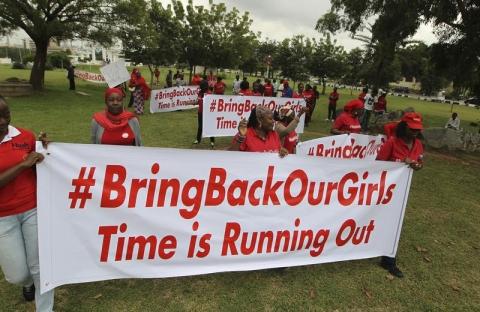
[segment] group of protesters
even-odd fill
[[[4,160],[0,164],[0,264],[7,281],[23,286],[23,295],[27,301],[36,300],[37,311],[53,311],[53,290],[43,294],[39,294],[39,272],[36,201],[36,180],[35,165],[44,159],[43,155],[35,151],[35,137],[32,132],[10,125],[10,109],[5,99],[0,96],[0,151]],[[280,81],[265,79],[263,83],[258,78],[252,85],[252,90],[247,79],[242,79],[237,75],[232,88],[233,94],[247,96],[278,96],[305,99],[307,105],[296,114],[290,106],[286,105],[277,111],[273,111],[263,106],[258,106],[253,109],[248,119],[242,119],[238,127],[238,133],[233,137],[229,150],[237,151],[278,153],[282,157],[295,153],[298,137],[295,129],[304,113],[306,126],[312,119],[312,114],[319,96],[317,89],[308,84],[299,83],[294,92],[285,78]],[[129,112],[124,106],[125,91],[120,88],[108,88],[104,94],[105,109],[93,115],[91,126],[91,142],[95,144],[128,145],[142,146],[142,141],[139,121],[137,116],[143,114],[143,103],[149,96],[150,90],[139,70],[134,70],[128,84],[132,93],[132,100],[136,114]],[[423,146],[418,137],[423,128],[421,115],[412,110],[404,112],[403,116],[389,126],[388,138],[379,151],[377,160],[404,162],[417,171],[423,167]],[[335,135],[342,134],[359,133],[366,130],[371,113],[380,114],[386,112],[385,91],[373,89],[370,93],[367,88],[355,99],[348,102],[340,115],[336,117],[336,106],[339,99],[338,90],[336,86],[329,96],[328,111],[328,119],[334,121],[330,132]],[[207,93],[224,94],[227,88],[221,77],[216,77],[212,75],[201,78],[195,78],[200,90],[198,94],[198,129],[195,144],[201,141],[203,98]],[[402,277],[403,273],[397,268],[395,258],[382,257],[381,265],[395,276]],[[41,134],[38,139],[46,145],[48,142],[45,135]],[[211,145],[214,146],[215,138],[210,138]],[[175,78],[182,80],[182,75]]]

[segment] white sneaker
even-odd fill
[[[195,144],[199,144],[199,142],[200,141],[196,140],[192,143]]]
[[[215,146],[214,142],[210,142],[210,145],[213,150]]]
[[[331,120],[327,118],[326,120],[325,118],[325,121],[329,121]]]

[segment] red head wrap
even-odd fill
[[[121,89],[117,88],[107,88],[105,91],[105,102],[109,96],[113,94],[117,94],[123,97],[124,97],[124,93]]]

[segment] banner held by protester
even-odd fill
[[[207,94],[204,98],[203,107],[203,126],[202,137],[210,137],[233,136],[238,132],[238,124],[242,118],[248,118],[252,109],[258,105],[265,106],[274,111],[288,104],[293,109],[296,114],[300,113],[301,108],[306,106],[305,99],[295,98],[261,97],[257,96],[241,96],[215,95]],[[305,116],[303,114],[296,129],[296,133],[303,133]]]
[[[173,87],[164,89],[156,90],[152,90],[150,102],[150,113],[158,113],[174,111],[181,110],[186,110],[196,108],[198,94],[199,90],[198,86],[180,86],[178,87]]]
[[[327,158],[352,159],[375,160],[379,149],[387,138],[383,135],[372,136],[360,134],[352,133],[350,134],[346,134],[330,136],[302,142],[297,145],[296,152],[298,155],[309,156],[314,156]]]
[[[42,292],[64,284],[123,278],[155,278],[305,265],[396,254],[412,171],[404,163],[359,161],[290,156],[281,159],[273,153],[249,153],[218,151],[184,150],[119,146],[51,143],[46,161],[38,165],[38,213]],[[129,155],[115,160],[112,155]]]

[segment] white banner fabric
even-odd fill
[[[326,158],[353,159],[375,160],[380,148],[387,138],[383,135],[372,136],[352,133],[325,137],[308,141],[302,142],[297,145],[296,152],[298,155],[309,156],[314,156]]]
[[[265,97],[253,96],[208,95],[205,95],[203,106],[203,120],[202,137],[212,137],[233,136],[237,134],[238,130],[238,125],[242,118],[249,118],[251,110],[258,105],[265,106],[271,109],[272,111],[277,110],[285,105],[289,104],[297,115],[302,107],[306,106],[305,99],[293,98]],[[297,133],[303,133],[305,115],[302,116],[296,130]]]
[[[150,113],[158,113],[174,111],[181,110],[186,110],[191,109],[196,107],[199,88],[198,86],[180,86],[157,90],[152,90],[152,93],[150,101]]]
[[[411,179],[411,170],[404,163],[328,159],[290,155],[282,159],[275,153],[252,153],[97,145],[51,143],[45,161],[38,165],[38,204],[41,286],[41,292],[66,284],[124,278],[155,278],[192,275],[229,271],[241,271],[296,266],[381,256],[395,256]]]
[[[74,72],[75,77],[77,77],[83,80],[94,83],[102,84],[106,84],[106,82],[102,74],[94,73],[89,72],[75,69]]]

